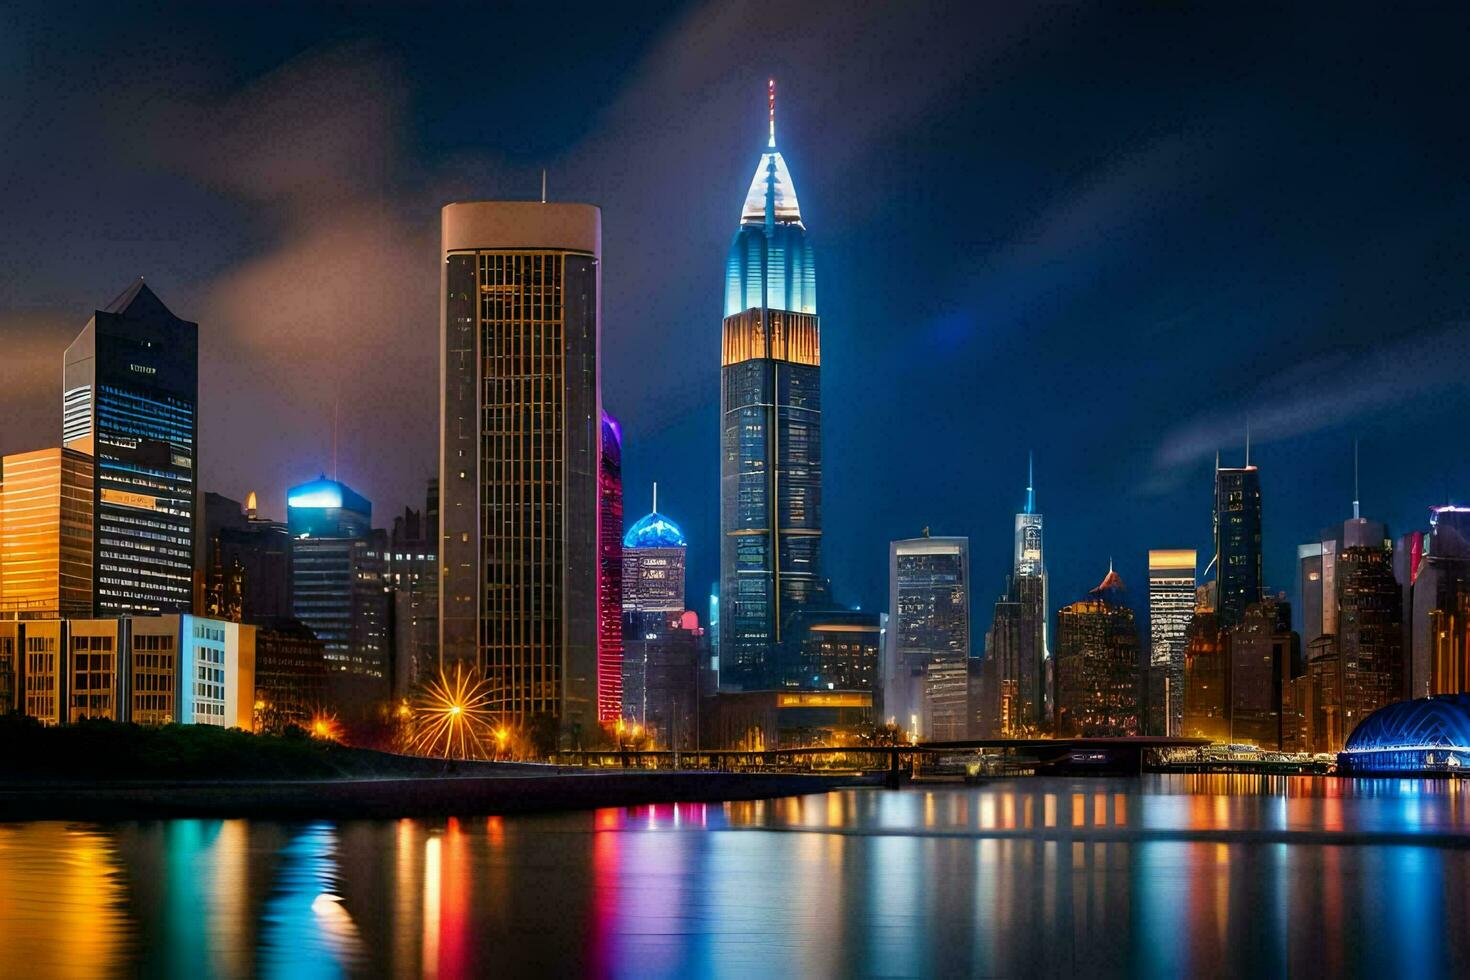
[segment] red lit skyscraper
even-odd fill
[[[599,721],[615,721],[620,717],[622,704],[623,647],[621,617],[622,611],[622,552],[623,496],[621,480],[621,431],[617,421],[604,411],[601,417],[602,450],[598,484],[599,496],[598,659],[597,701]]]

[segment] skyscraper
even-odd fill
[[[622,555],[623,493],[621,471],[621,428],[612,416],[603,411],[601,434],[601,459],[598,485],[599,489],[598,670],[598,721],[614,721],[621,716],[623,640],[622,635]]]
[[[922,738],[941,741],[965,738],[969,735],[968,688],[968,661],[970,653],[970,613],[968,537],[924,537],[891,542],[889,617],[882,671],[884,713],[902,729]]]
[[[1149,550],[1149,591],[1151,699],[1162,706],[1166,725],[1162,734],[1175,735],[1179,734],[1183,713],[1185,653],[1190,622],[1195,610],[1197,556],[1194,550]]]
[[[1230,683],[1231,675],[1227,645],[1222,631],[1216,606],[1217,583],[1209,582],[1197,587],[1194,614],[1191,618],[1186,637],[1184,695],[1183,713],[1180,734],[1185,737],[1203,737],[1219,742],[1229,742]]]
[[[489,709],[508,722],[525,723],[539,714],[558,718],[565,745],[576,745],[597,724],[598,582],[598,526],[601,425],[599,377],[600,210],[580,203],[471,202],[446,205],[442,212],[441,440],[440,469],[442,537],[441,648],[446,670],[457,664],[480,669],[491,691]]]
[[[729,687],[750,688],[767,684],[787,618],[820,590],[821,468],[820,346],[813,257],[790,174],[775,141],[774,81],[769,88],[769,139],[749,188],[727,259],[722,349],[721,390],[722,443],[721,448],[721,682]]]
[[[91,457],[72,450],[57,448],[5,456],[0,466],[0,573],[0,619],[30,619],[91,616],[93,606],[94,465]]]
[[[1241,468],[1215,468],[1214,538],[1216,548],[1219,620],[1222,628],[1228,629],[1240,623],[1248,606],[1262,598],[1262,513],[1259,471],[1248,463]]]
[[[240,502],[212,492],[204,494],[202,513],[205,581],[199,613],[213,617],[252,624],[292,617],[291,535],[286,523],[259,518],[252,491],[243,510]]]
[[[292,540],[293,615],[314,632],[323,644],[329,684],[337,683],[340,696],[359,704],[387,694],[389,687],[389,655],[391,644],[385,562],[388,534],[371,528],[371,503],[345,484],[323,477],[288,490],[288,524]]]
[[[393,607],[393,695],[400,699],[439,675],[438,621],[439,567],[438,557],[439,493],[437,476],[427,480],[425,506],[421,512],[408,508],[394,520],[385,557],[386,579],[390,589]]]
[[[622,612],[680,612],[685,608],[686,562],[687,542],[683,532],[675,522],[657,511],[657,488],[655,484],[653,495],[653,510],[630,526],[621,541],[622,581]]]
[[[1393,572],[1393,556],[1384,524],[1355,517],[1338,527],[1324,530],[1319,541],[1298,548],[1307,644],[1318,678],[1331,674],[1327,688],[1335,703],[1318,702],[1319,709],[1341,713],[1334,721],[1337,749],[1367,714],[1403,697],[1406,681],[1401,588]]]
[[[1085,599],[1061,609],[1058,615],[1058,644],[1056,660],[1056,730],[1059,735],[1101,736],[1128,736],[1140,734],[1139,637],[1132,609],[1126,604],[1126,591],[1121,577],[1111,567],[1103,580]]]
[[[1403,642],[1409,697],[1418,698],[1430,695],[1470,691],[1470,507],[1448,505],[1431,508],[1429,531],[1417,531],[1405,536],[1394,556],[1395,572],[1402,588]]]
[[[192,599],[196,523],[197,411],[197,324],[177,318],[140,279],[105,308],[97,311],[65,353],[63,380],[63,438],[65,447],[92,455],[95,461],[94,610],[99,615],[190,612]]]
[[[676,523],[657,511],[657,484],[653,485],[653,510],[630,526],[621,542],[622,607],[620,620],[624,654],[622,670],[622,716],[644,723],[649,712],[661,717],[667,704],[662,694],[655,693],[653,706],[649,706],[650,691],[660,685],[660,676],[678,688],[686,678],[685,662],[693,657],[693,675],[697,680],[698,667],[695,636],[689,629],[698,629],[697,613],[688,613],[692,626],[685,628],[685,578],[687,541]]]
[[[1046,663],[1050,655],[1047,645],[1048,585],[1043,546],[1043,516],[1035,510],[1034,472],[1029,458],[1025,508],[1015,515],[1013,565],[1004,595],[996,602],[992,625],[986,636],[982,688],[985,701],[982,712],[986,729],[996,735],[1016,735],[1035,732],[1045,721],[1047,712]]]
[[[1301,672],[1301,654],[1299,636],[1291,630],[1291,609],[1282,597],[1265,597],[1247,607],[1242,622],[1223,635],[1228,669],[1229,742],[1253,744],[1263,749],[1281,749],[1284,741],[1290,741],[1290,721],[1283,717],[1283,695],[1290,701],[1289,690],[1292,678]]]

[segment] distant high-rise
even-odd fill
[[[1287,696],[1292,678],[1301,672],[1300,638],[1291,630],[1291,607],[1280,597],[1264,597],[1261,601],[1248,606],[1241,623],[1224,634],[1225,655],[1229,673],[1226,684],[1228,704],[1228,742],[1246,743],[1273,750],[1283,748],[1283,741],[1290,742],[1290,724],[1283,716],[1283,697]]]
[[[323,477],[288,490],[288,524],[292,540],[293,614],[320,638],[330,684],[339,673],[365,679],[352,688],[352,697],[369,698],[387,694],[389,686],[389,657],[391,638],[388,626],[388,598],[384,556],[388,545],[386,532],[371,529],[371,503],[345,484]]]
[[[421,512],[406,507],[401,516],[394,519],[385,556],[385,573],[393,606],[393,695],[401,699],[439,675],[438,623],[439,565],[438,560],[439,494],[437,477],[427,480],[425,506]]]
[[[1126,591],[1121,577],[1111,567],[1103,580],[1086,598],[1061,609],[1058,615],[1058,641],[1055,671],[1055,719],[1057,734],[1088,736],[1133,736],[1141,733],[1139,636],[1132,608],[1126,603]]]
[[[790,174],[775,142],[774,81],[769,92],[769,142],[752,180],[726,264],[721,381],[721,615],[721,685],[749,689],[768,684],[787,618],[821,590],[821,435],[820,348],[813,257]]]
[[[1217,563],[1218,611],[1221,626],[1227,629],[1241,623],[1247,606],[1261,600],[1263,583],[1262,560],[1262,516],[1261,495],[1258,468],[1248,464],[1240,468],[1215,468],[1214,531]]]
[[[598,486],[599,490],[598,667],[597,695],[599,722],[615,721],[621,716],[623,640],[622,636],[623,514],[623,492],[621,472],[621,428],[612,416],[602,412],[601,457]]]
[[[1046,663],[1050,655],[1047,645],[1048,583],[1043,547],[1043,516],[1036,511],[1033,471],[1029,460],[1025,507],[1015,515],[1013,565],[1005,592],[996,604],[991,627],[986,636],[985,663],[981,676],[986,730],[1000,736],[1033,733],[1045,723],[1047,711]]]
[[[1151,700],[1161,705],[1166,723],[1162,734],[1175,735],[1179,734],[1183,712],[1185,653],[1190,622],[1195,610],[1197,557],[1194,549],[1149,550],[1149,591]]]
[[[1216,607],[1217,582],[1208,582],[1196,588],[1195,613],[1191,618],[1186,636],[1183,709],[1180,735],[1187,737],[1203,737],[1219,742],[1228,742],[1230,735],[1230,667],[1227,648]]]
[[[457,664],[481,670],[491,692],[489,709],[507,722],[526,723],[539,714],[559,718],[563,744],[577,745],[598,723],[598,526],[601,425],[599,377],[600,210],[580,203],[474,202],[447,205],[442,211],[441,434],[440,471],[442,539],[441,652],[447,670]]]
[[[623,622],[636,621],[640,627],[625,638],[622,717],[643,726],[656,744],[664,747],[693,748],[698,744],[698,707],[701,661],[705,647],[705,634],[694,611],[627,613]]]
[[[685,603],[687,541],[680,527],[671,519],[657,511],[657,490],[655,486],[652,511],[629,527],[621,542],[622,574],[622,612],[683,612]]]
[[[255,496],[252,492],[244,509],[240,502],[212,492],[204,494],[202,513],[204,558],[204,584],[200,614],[250,624],[292,618],[291,536],[286,523],[260,518],[253,503]]]
[[[653,485],[653,510],[630,526],[621,542],[622,607],[620,621],[624,653],[622,716],[643,723],[646,710],[658,715],[665,709],[656,700],[652,708],[648,707],[650,684],[657,689],[660,670],[670,669],[669,682],[683,691],[684,664],[699,645],[685,627],[685,583],[687,540],[677,523],[657,511],[657,484]],[[696,628],[698,624],[696,613],[688,613]],[[693,667],[697,679],[698,663]]]
[[[1313,714],[1305,718],[1308,740],[1326,751],[1337,751],[1360,721],[1377,708],[1403,698],[1406,685],[1402,592],[1393,572],[1393,554],[1385,524],[1356,517],[1320,533],[1319,541],[1298,547],[1305,644],[1311,655],[1306,667],[1317,680]],[[1331,724],[1323,721],[1331,713]]]
[[[94,465],[91,457],[69,449],[55,448],[5,456],[0,463],[0,564],[0,619],[35,619],[91,616],[94,600]]]
[[[1415,531],[1402,539],[1394,557],[1395,572],[1401,588],[1403,627],[1402,649],[1405,656],[1408,696],[1413,698],[1470,691],[1470,507],[1448,505],[1432,508],[1429,531]]]
[[[190,612],[195,562],[198,368],[197,361],[197,324],[177,318],[140,279],[105,308],[98,310],[65,352],[63,380],[63,438],[65,447],[92,455],[95,461],[94,608],[97,615]]]
[[[970,601],[968,537],[924,537],[891,542],[889,617],[882,671],[884,713],[902,729],[928,740],[940,741],[966,738],[969,734],[968,681],[970,646]]]

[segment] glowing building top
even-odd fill
[[[653,497],[653,511],[633,524],[623,537],[623,547],[627,549],[668,548],[687,548],[687,541],[682,531],[675,522],[657,512],[657,487],[655,483]]]
[[[806,237],[793,180],[775,139],[775,82],[771,80],[768,87],[768,144],[756,168],[741,213],[741,225],[732,242],[727,261],[725,317],[756,307],[816,314],[815,273],[811,247]]]
[[[1028,454],[1028,478],[1024,511],[1015,514],[1014,537],[1013,573],[1016,578],[1035,578],[1045,575],[1043,540],[1043,516],[1035,510],[1034,482],[1032,460]]]

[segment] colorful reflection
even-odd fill
[[[1010,780],[979,786],[922,786],[897,793],[866,789],[751,803],[658,805],[559,815],[299,824],[243,821],[160,821],[104,827],[57,824],[0,825],[0,948],[35,975],[324,976],[358,972],[449,977],[492,973],[609,976],[925,974],[1456,974],[1470,973],[1470,853],[1464,846],[1470,789],[1454,782],[1200,776],[1111,780]]]

